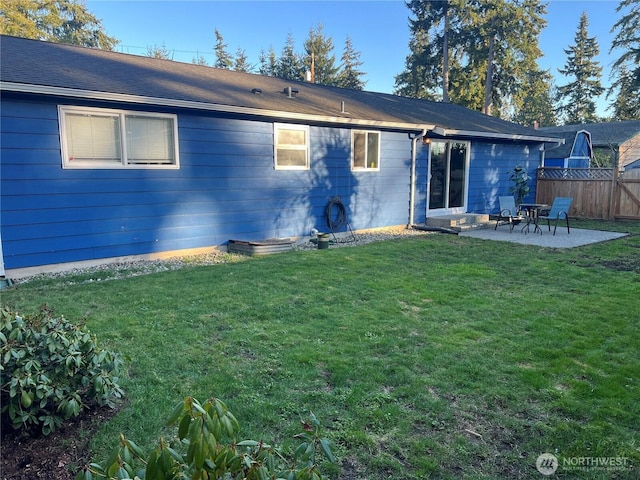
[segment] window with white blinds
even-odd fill
[[[177,116],[167,114],[142,113],[80,107],[59,106],[59,113],[63,161],[63,168],[179,168],[177,145]]]

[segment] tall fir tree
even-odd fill
[[[557,122],[554,105],[554,89],[551,72],[549,71],[540,72],[534,71],[527,76],[525,81],[521,84],[522,94],[518,98],[519,103],[513,106],[514,114],[509,118],[513,122],[529,126],[555,126]]]
[[[233,69],[234,71],[245,72],[251,72],[254,70],[254,66],[249,62],[248,57],[245,50],[239,47],[236,52],[234,60]]]
[[[262,75],[269,76],[274,76],[277,68],[277,56],[272,46],[267,53],[263,48],[261,51],[259,57],[259,62],[258,73]]]
[[[618,13],[624,13],[612,28],[612,33],[616,31],[609,53],[613,53],[614,49],[618,49],[622,52],[613,64],[611,74],[614,80],[606,98],[615,97],[611,104],[614,120],[640,120],[640,33],[640,0],[622,0],[616,9]]]
[[[307,71],[311,72],[312,82],[325,85],[336,85],[338,78],[338,69],[335,64],[334,45],[331,37],[327,38],[324,34],[322,24],[318,24],[315,28],[311,28],[304,44],[305,53],[304,62]]]
[[[433,100],[441,99],[447,101],[450,87],[449,68],[452,50],[454,58],[461,42],[459,38],[461,32],[459,28],[462,14],[459,9],[463,4],[457,0],[446,0],[441,2],[418,0],[407,1],[407,6],[414,16],[409,19],[410,34],[409,49],[410,53],[405,60],[405,70],[395,77],[395,92],[400,95]]]
[[[118,43],[117,39],[106,34],[101,21],[88,11],[84,1],[78,0],[57,0],[44,2],[40,0],[3,0],[0,4],[0,33],[19,37],[43,40],[53,42],[65,43],[107,50],[113,50]]]
[[[274,76],[285,79],[296,80],[302,80],[304,77],[305,66],[303,61],[295,51],[295,42],[292,34],[289,32],[281,55],[277,60],[274,70]]]
[[[213,65],[214,67],[224,69],[231,69],[233,65],[233,60],[232,56],[228,53],[227,46],[222,35],[216,27],[215,31],[216,43],[214,48],[214,52],[216,57],[215,63]]]
[[[355,90],[363,90],[366,82],[361,79],[366,74],[359,69],[364,63],[360,60],[360,52],[356,51],[351,40],[350,36],[346,36],[345,45],[341,59],[341,66],[337,80],[337,86]]]
[[[522,97],[526,94],[521,85],[527,83],[531,74],[545,78],[536,62],[542,55],[538,42],[539,35],[546,24],[544,17],[546,10],[544,5],[538,0],[523,1],[515,0],[473,0],[468,2],[468,8],[463,9],[463,20],[466,25],[463,39],[465,51],[469,59],[465,66],[469,76],[481,84],[473,90],[483,92],[481,103],[476,95],[469,106],[500,117],[511,119],[515,113],[512,108],[522,104]]]
[[[565,124],[593,123],[599,121],[596,111],[596,100],[605,90],[601,83],[602,68],[595,58],[599,53],[597,38],[588,36],[588,18],[586,12],[583,12],[580,18],[578,29],[574,38],[574,44],[564,50],[567,55],[567,60],[563,69],[558,69],[559,73],[573,79],[568,84],[558,87],[558,111]]]
[[[640,71],[629,72],[625,64],[618,66],[616,81],[612,84],[610,93],[616,96],[610,105],[613,110],[612,116],[614,120],[640,120]]]
[[[546,24],[543,16],[546,11],[540,0],[450,0],[440,1],[412,0],[406,3],[412,13],[410,20],[411,37],[404,71],[396,77],[395,93],[422,98],[448,100],[470,108],[505,117],[513,115],[511,106],[521,104],[523,93],[519,87],[531,72],[542,73],[537,65],[537,60],[542,54],[538,45],[538,36]]]

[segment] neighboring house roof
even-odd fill
[[[549,132],[549,134],[563,139],[565,143],[547,146],[545,156],[548,158],[569,158],[576,155],[574,154],[573,149],[576,142],[576,137],[579,132],[585,131],[591,133],[587,130],[580,129],[575,131]],[[593,148],[593,140],[591,144]]]
[[[592,143],[593,147],[608,147],[612,145],[618,146],[640,134],[640,120],[634,121],[626,121],[578,124],[550,127],[545,127],[539,128],[540,131],[555,136],[561,136],[567,139],[573,139],[577,131],[585,130],[591,133]]]
[[[83,98],[216,111],[270,118],[406,130],[431,130],[433,134],[553,142],[555,136],[477,112],[454,104],[428,101],[386,94],[331,87],[154,58],[0,35],[0,86],[1,90]],[[294,92],[289,96],[286,87],[291,87]]]
[[[567,132],[548,132],[549,135],[553,135],[563,139],[564,143],[548,146],[546,147],[545,152],[546,150],[545,156],[548,158],[562,158],[562,159],[570,157],[574,142],[575,138],[577,132],[573,131]]]
[[[602,148],[609,149],[613,147],[619,149],[621,166],[627,166],[640,160],[640,119],[630,121],[606,122],[596,123],[567,125],[555,127],[545,127],[538,129],[546,134],[554,136],[562,136],[565,140],[565,144],[560,146],[547,148],[546,157],[551,158],[565,158],[569,156],[575,135],[579,131],[584,130],[590,133],[593,148]]]

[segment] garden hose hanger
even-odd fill
[[[347,217],[346,207],[339,196],[336,196],[330,199],[325,209],[325,220],[335,240],[337,240],[335,233],[338,230],[346,226],[352,237],[352,242],[357,240]]]

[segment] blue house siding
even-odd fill
[[[56,100],[31,97],[25,100],[3,93],[1,117],[1,227],[5,268],[10,269],[59,263],[222,245],[230,239],[258,240],[267,238],[308,235],[312,227],[326,232],[325,208],[329,199],[338,195],[345,204],[352,227],[358,229],[406,224],[408,218],[411,144],[405,133],[381,132],[381,159],[379,171],[352,172],[350,167],[351,129],[311,126],[310,131],[311,167],[308,171],[275,170],[273,166],[273,122],[224,117],[213,114],[160,110],[178,115],[180,168],[176,170],[135,169],[62,169]],[[104,103],[105,107],[135,110],[139,108]],[[146,107],[141,111],[154,111]]]
[[[468,213],[497,213],[499,209],[498,196],[512,195],[508,189],[512,184],[509,179],[510,174],[514,167],[521,166],[525,168],[530,178],[529,185],[530,191],[525,201],[534,201],[537,169],[540,163],[540,144],[500,143],[473,141],[471,147],[469,177]]]

